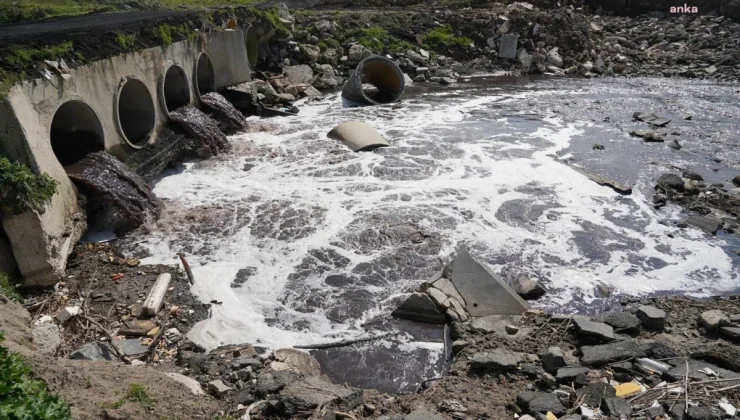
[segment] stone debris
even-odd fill
[[[594,322],[588,319],[576,318],[574,322],[579,332],[579,334],[590,337],[602,342],[615,340],[615,336],[612,327],[604,323]]]
[[[514,283],[514,289],[519,296],[526,300],[533,300],[543,296],[548,292],[539,282],[528,275],[522,275],[517,277]]]
[[[651,330],[655,330],[662,331],[665,327],[665,323],[666,313],[662,310],[649,306],[641,306],[636,313],[637,318],[639,319],[644,328]]]
[[[110,348],[108,344],[96,341],[94,342],[86,343],[71,353],[69,358],[75,360],[89,360],[94,361],[109,360],[107,361],[117,360],[117,358]]]
[[[713,331],[725,326],[729,326],[731,324],[730,320],[727,315],[723,312],[719,310],[712,310],[704,312],[700,315],[697,321],[699,325],[709,331]]]
[[[73,307],[66,307],[61,311],[57,315],[56,317],[60,324],[64,324],[70,319],[80,314],[80,306],[75,306]]]
[[[524,354],[509,351],[504,349],[496,349],[489,352],[478,353],[474,355],[471,361],[471,368],[480,370],[503,371],[516,370],[519,364],[524,361]]]

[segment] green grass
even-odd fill
[[[138,403],[140,406],[148,411],[153,411],[157,403],[148,395],[149,388],[144,385],[136,383],[131,383],[128,388],[125,396],[119,400],[113,403],[104,403],[102,408],[110,408],[117,409],[123,406],[127,402],[131,402]]]
[[[369,28],[356,29],[348,32],[343,36],[347,39],[352,39],[359,44],[372,50],[383,53],[399,53],[404,52],[409,49],[415,48],[411,43],[394,37],[389,34],[387,30],[380,26],[373,26]]]
[[[31,65],[36,61],[45,60],[56,60],[65,56],[73,51],[73,41],[68,41],[63,43],[50,45],[42,48],[19,48],[15,49],[9,54],[2,58],[5,65],[12,68],[23,69]]]
[[[0,294],[2,294],[13,301],[20,302],[22,298],[17,290],[17,285],[12,282],[7,274],[0,272]]]
[[[18,214],[32,209],[43,214],[45,205],[50,202],[52,197],[56,193],[57,183],[47,174],[38,175],[32,172],[29,167],[17,162],[11,162],[5,157],[0,159],[0,214]]]
[[[132,34],[124,34],[120,33],[116,35],[116,42],[123,48],[127,50],[131,49],[135,46],[136,40],[136,35]]]
[[[199,9],[205,7],[214,8],[228,6],[237,6],[253,4],[259,0],[139,0],[135,2],[128,0],[0,0],[0,24],[15,23],[27,21],[46,19],[56,17],[81,15],[93,12],[123,11],[123,5],[133,4],[138,10],[158,10],[179,9],[183,6],[192,9]]]
[[[459,37],[454,35],[451,28],[448,24],[447,26],[440,26],[434,29],[433,29],[423,36],[423,44],[430,49],[442,50],[456,48],[466,48],[473,42],[471,39],[464,37]]]
[[[32,378],[30,369],[19,355],[10,353],[6,347],[0,345],[0,418],[14,420],[72,420],[69,406],[64,400],[48,392],[44,382]],[[5,339],[0,331],[0,343]]]
[[[278,15],[277,8],[275,7],[262,13],[262,17],[268,21],[275,30],[275,34],[280,38],[284,38],[288,36],[290,32],[289,28],[281,21]]]

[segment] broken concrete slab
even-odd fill
[[[151,330],[158,326],[152,321],[146,320],[134,320],[126,322],[129,325],[125,325],[119,329],[118,334],[120,335],[138,337],[145,336]]]
[[[578,330],[580,335],[588,336],[602,342],[615,340],[615,336],[612,327],[605,323],[595,322],[587,319],[579,318],[575,318],[574,322]]]
[[[371,126],[365,122],[357,121],[347,121],[333,128],[327,135],[329,138],[340,141],[354,152],[370,150],[381,147],[389,147],[390,145],[387,140],[383,137]]]
[[[286,348],[275,350],[274,355],[275,359],[279,362],[285,364],[286,368],[306,376],[315,376],[320,374],[320,366],[317,360],[311,355],[299,350]]]
[[[632,340],[626,340],[624,341],[616,341],[606,344],[590,346],[582,346],[581,349],[582,354],[581,359],[581,363],[587,366],[601,366],[605,364],[637,357],[646,357],[645,347]]]
[[[286,386],[280,393],[278,397],[278,407],[281,413],[286,416],[294,416],[304,412],[309,412],[320,406],[330,408],[334,408],[343,411],[350,411],[363,403],[363,391],[358,389],[351,388],[326,382],[317,377],[308,377],[292,383]]]
[[[584,168],[580,167],[571,164],[567,164],[576,171],[584,175],[593,181],[601,185],[609,186],[617,192],[621,194],[625,194],[628,195],[632,193],[632,189],[631,187],[616,180],[610,179],[590,171]]]
[[[518,327],[521,320],[521,316],[503,315],[492,315],[490,316],[473,318],[470,324],[471,330],[485,334],[494,334],[500,338],[510,340],[522,338],[526,336],[532,329],[528,327]],[[511,332],[512,326],[516,327],[516,332]]]
[[[641,138],[646,142],[664,142],[665,138],[659,134],[652,130],[632,130],[629,135]]]
[[[666,314],[663,310],[650,306],[642,306],[637,310],[636,315],[637,317],[646,329],[657,330],[663,330],[665,326],[665,322]]]
[[[113,342],[116,347],[127,356],[135,356],[143,354],[148,351],[148,347],[141,344],[141,342],[137,339],[114,339]]]
[[[539,282],[528,275],[521,275],[514,281],[514,289],[524,300],[533,300],[545,295],[547,291]]]
[[[551,412],[557,416],[565,414],[567,410],[560,401],[557,395],[553,393],[548,393],[526,391],[517,395],[517,404],[523,411],[533,415],[540,413],[546,413]]]
[[[503,34],[500,39],[499,52],[499,58],[516,59],[518,40],[518,35],[507,34]]]
[[[96,341],[87,343],[75,350],[70,354],[69,358],[75,360],[89,360],[93,361],[106,360],[118,360],[110,348],[108,344]]]
[[[590,407],[599,407],[603,398],[616,397],[616,391],[614,387],[606,383],[591,383],[582,388],[577,391],[578,400]]]
[[[175,373],[167,373],[165,374],[177,382],[182,384],[188,388],[192,394],[197,395],[204,395],[204,392],[198,381],[190,377],[181,374]]]
[[[691,215],[686,221],[688,224],[706,232],[712,235],[715,235],[717,231],[723,227],[724,223],[721,219],[711,216]]]
[[[521,353],[511,351],[504,349],[498,348],[491,351],[476,353],[471,360],[470,364],[471,368],[477,370],[500,371],[509,371],[516,370],[519,364],[524,361],[524,355]]]
[[[589,368],[583,367],[566,367],[568,366],[557,369],[556,379],[561,383],[569,384],[574,381],[580,375],[586,375],[590,372]]]
[[[210,393],[214,396],[218,398],[222,397],[232,389],[220,380],[213,380],[208,383],[208,389]]]
[[[467,250],[461,250],[445,270],[456,289],[465,302],[465,309],[472,317],[479,317],[491,315],[520,315],[531,307],[520,297],[496,274],[485,265],[476,259]]]
[[[613,327],[616,332],[636,333],[640,331],[641,322],[637,315],[627,312],[617,312],[605,315],[599,318],[599,320]]]
[[[444,323],[446,320],[446,315],[442,310],[427,294],[416,292],[410,295],[391,315],[400,318],[413,320],[421,322],[436,323]]]
[[[731,379],[740,378],[740,373],[727,369],[705,361],[693,359],[688,359],[688,377],[693,380],[704,380],[717,379],[714,377],[702,372],[702,371],[706,371],[707,368],[718,374],[720,378]],[[672,381],[676,381],[681,380],[686,377],[687,365],[685,359],[678,359],[669,361],[670,364],[675,364],[675,366],[664,374]]]
[[[559,368],[564,367],[567,365],[562,349],[558,347],[552,346],[554,347],[549,347],[547,351],[542,357],[543,366],[546,371],[552,373],[556,372]]]
[[[713,331],[717,329],[731,324],[729,317],[721,310],[711,310],[703,312],[698,318],[697,323],[704,328],[709,331]]]

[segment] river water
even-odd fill
[[[731,235],[711,237],[695,229],[679,229],[665,221],[683,218],[678,208],[652,209],[653,181],[671,165],[694,169],[711,182],[725,182],[740,166],[739,137],[740,106],[733,86],[646,79],[592,80],[478,78],[446,88],[411,88],[400,105],[344,109],[337,94],[302,106],[299,116],[268,120],[276,130],[231,136],[232,152],[203,162],[186,164],[165,174],[153,191],[166,202],[161,220],[150,225],[141,245],[152,255],[144,263],[175,263],[176,252],[187,252],[196,280],[193,290],[204,302],[214,301],[211,318],[196,325],[189,338],[210,349],[223,344],[249,342],[276,348],[335,341],[391,330],[392,336],[365,344],[314,353],[326,373],[336,382],[391,391],[412,391],[420,379],[438,375],[443,366],[442,329],[389,319],[389,315],[406,293],[443,266],[451,252],[462,244],[508,279],[524,273],[537,274],[551,291],[534,305],[551,311],[592,313],[615,306],[620,294],[680,293],[700,296],[738,291],[740,258],[731,252],[740,245]],[[393,147],[355,154],[325,135],[337,124],[354,118],[368,122],[390,141]],[[648,127],[631,121],[634,111],[651,111],[673,119],[667,130],[685,146],[680,151],[629,137],[629,130]],[[634,186],[633,195],[625,196],[588,180],[563,162],[580,165]],[[604,144],[606,151],[593,150],[594,143]]]

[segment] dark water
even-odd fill
[[[246,120],[243,114],[236,109],[232,103],[227,100],[220,94],[215,92],[212,92],[202,95],[202,103],[211,110],[218,121],[221,131],[227,134],[233,134],[240,131],[245,131],[247,128]]]
[[[202,158],[208,158],[230,150],[231,147],[225,135],[220,129],[216,121],[195,107],[189,105],[170,112],[170,117],[173,123],[177,125],[196,141],[194,145],[196,155]]]
[[[123,163],[106,152],[96,152],[87,155],[76,163],[64,168],[70,178],[78,187],[87,200],[89,213],[103,212],[107,215],[109,226],[121,231],[126,231],[139,226],[149,218],[156,218],[162,210],[162,202],[155,195],[143,179]]]

